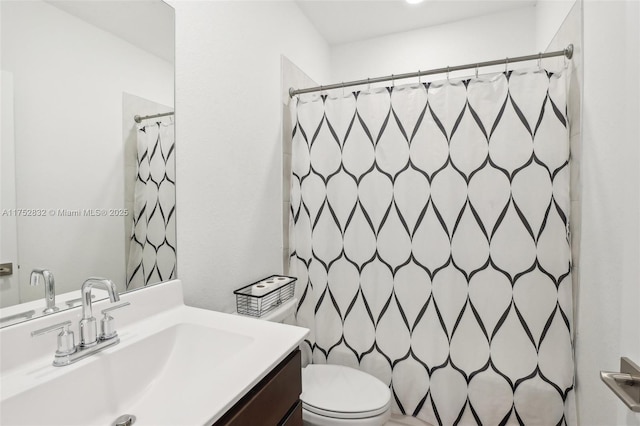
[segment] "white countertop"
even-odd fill
[[[115,401],[113,410],[121,410],[137,416],[136,425],[186,425],[209,424],[217,420],[300,344],[308,333],[308,329],[184,306],[182,299],[182,284],[177,280],[123,295],[120,301],[129,301],[131,305],[112,313],[118,322],[119,344],[69,366],[61,367],[50,366],[56,346],[56,332],[32,339],[29,332],[52,324],[71,319],[76,329],[80,311],[75,309],[16,325],[0,330],[0,369],[2,384],[0,388],[0,424],[11,424],[11,410],[22,406],[14,402],[36,389],[59,386],[59,394],[47,397],[48,401],[33,401],[33,407],[42,410],[55,410],[55,405],[65,401],[67,409],[74,410],[78,399],[91,388],[96,388],[96,398],[101,399],[100,382],[66,386],[57,383],[76,383],[69,377],[90,375],[91,369],[104,369],[105,360],[110,360],[109,367],[114,369],[113,378],[130,370],[133,381],[136,376],[135,366],[126,363],[145,362],[134,357],[123,358],[124,354],[134,354],[135,348],[151,336],[170,333],[177,326],[188,329],[192,340],[176,340],[178,348],[160,348],[159,352],[165,352],[166,364],[159,366],[156,375],[141,387],[137,384],[131,388],[147,389],[124,401]],[[188,365],[191,352],[184,346],[198,342],[199,330],[205,330],[201,339],[207,339],[207,349],[216,352],[215,344],[222,343],[229,336],[241,343],[217,361]],[[87,424],[109,424],[120,414],[109,408],[91,418]],[[109,304],[107,300],[94,303],[94,315]],[[176,359],[182,360],[178,369],[170,365]],[[179,383],[180,389],[171,388],[173,383]],[[179,380],[169,381],[171,374]],[[185,375],[191,375],[188,382],[184,381]],[[152,358],[148,353],[142,352],[147,358]],[[73,424],[69,422],[50,424]],[[51,404],[50,409],[42,405]]]

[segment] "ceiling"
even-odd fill
[[[325,40],[332,46],[466,19],[535,5],[537,0],[427,0],[419,4],[411,5],[402,0],[295,0],[296,3]],[[174,62],[174,11],[172,7],[160,0],[44,0],[50,4],[127,41],[170,62]]]
[[[157,0],[86,0],[82,1],[74,0],[44,0],[48,3],[88,23],[113,34],[144,50],[162,58],[172,63],[174,62],[174,9],[163,1]]]
[[[411,5],[402,0],[295,0],[299,7],[329,44],[334,45],[346,43],[432,26],[534,5],[536,0],[500,0],[496,1],[474,0],[427,0],[422,3]]]

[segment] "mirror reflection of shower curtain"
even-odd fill
[[[137,172],[134,193],[133,224],[130,240],[129,258],[127,264],[126,286],[128,290],[176,278],[175,173],[175,140],[173,123],[155,122],[137,126]]]
[[[575,424],[572,327],[571,251],[569,240],[569,130],[566,111],[566,75],[538,70],[506,73],[479,79],[400,86],[343,94],[340,90],[328,94],[303,96],[294,102],[290,223],[290,274],[299,277],[297,323],[312,330],[302,347],[307,362],[346,364],[373,374],[391,386],[393,411],[415,416],[436,425],[477,424]]]

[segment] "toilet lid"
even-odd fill
[[[363,418],[372,417],[383,413],[390,408],[391,396],[389,388],[380,380],[368,374],[346,366],[322,364],[311,364],[302,370],[302,394],[300,398],[303,404],[303,408],[322,416],[338,418]]]

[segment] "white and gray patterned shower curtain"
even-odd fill
[[[171,279],[176,277],[175,174],[175,150],[174,127],[172,123],[155,122],[151,124],[137,126],[137,173],[134,191],[133,226],[130,238],[130,250],[127,265],[126,286],[128,290]]]
[[[493,425],[513,424],[538,425],[574,424],[571,256],[569,237],[569,135],[564,74],[534,70],[500,74],[485,78],[394,87],[345,94],[337,93],[300,97],[293,108],[293,145],[290,226],[290,274],[299,277],[297,323],[312,330],[303,347],[306,357],[316,363],[344,364],[367,371],[391,386],[394,410],[440,425],[472,424]]]

